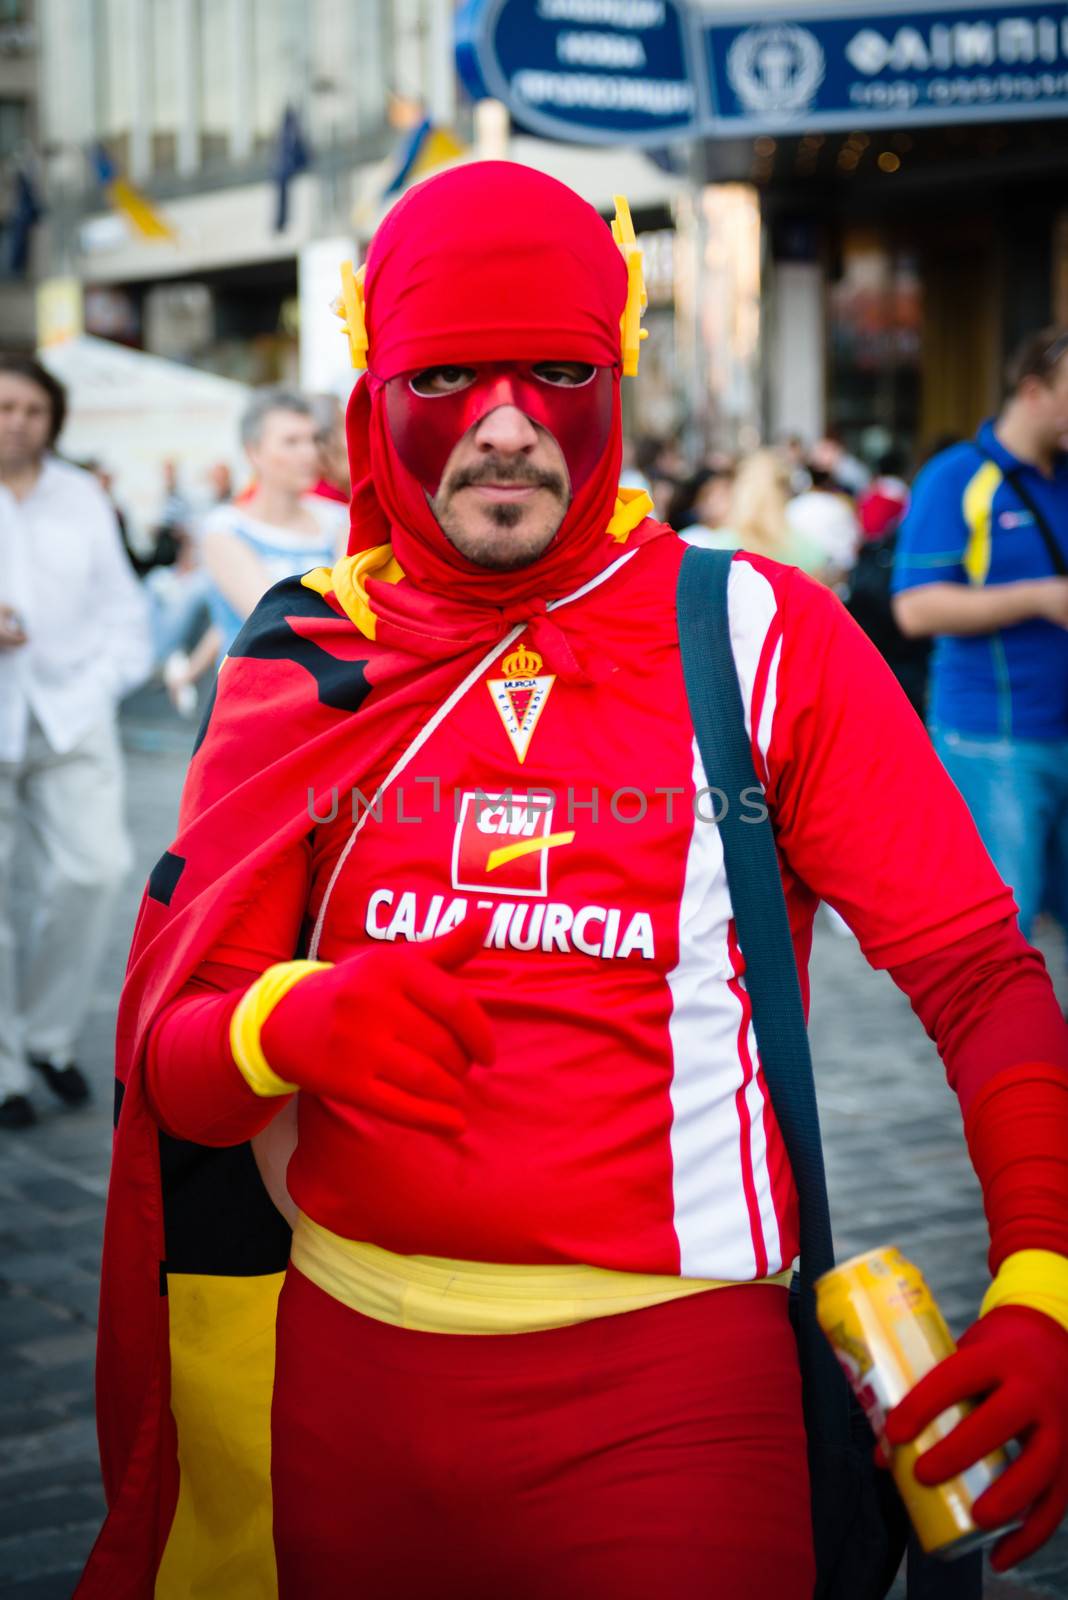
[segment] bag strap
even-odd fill
[[[762,1070],[788,1154],[799,1199],[800,1248],[797,1340],[802,1370],[805,1427],[809,1440],[844,1455],[850,1447],[849,1394],[846,1381],[815,1316],[814,1279],[835,1264],[810,1048],[771,817],[743,816],[740,797],[747,788],[758,786],[729,629],[728,587],[734,551],[705,551],[690,546],[682,558],[677,587],[678,628],[685,685],[697,743],[706,778],[726,794],[726,813],[718,824],[734,920],[745,961],[745,983],[750,999]],[[908,1600],[978,1600],[982,1586],[982,1564],[979,1552],[948,1566],[924,1555],[913,1534],[908,1551]]]
[[[745,983],[750,999],[762,1070],[791,1165],[799,1202],[800,1241],[798,1338],[805,1367],[806,1425],[810,1433],[830,1443],[849,1440],[848,1391],[833,1353],[816,1322],[813,1280],[835,1264],[818,1115],[806,1024],[773,831],[769,818],[755,819],[739,800],[745,789],[761,788],[755,769],[730,637],[727,595],[733,552],[690,549],[684,554],[678,579],[677,610],[684,679],[698,747],[707,779],[727,796],[725,815],[718,824],[734,920],[745,961]]]
[[[760,820],[738,798],[748,789],[762,790],[755,771],[729,631],[727,592],[733,552],[690,549],[684,555],[678,582],[678,619],[684,677],[698,746],[707,779],[727,795],[725,815],[718,823],[734,920],[745,961],[745,983],[750,999],[762,1066],[798,1190],[802,1239],[801,1271],[810,1280],[834,1266],[834,1253],[810,1050],[773,831],[766,813]]]
[[[976,440],[976,447],[981,454],[997,466],[1024,506],[1031,513],[1036,527],[1045,544],[1056,574],[1062,577],[1068,576],[1068,561],[1053,531],[1048,519],[1040,508],[1021,477],[1019,467],[1007,468],[983,445]]]

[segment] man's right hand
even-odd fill
[[[1037,615],[1064,628],[1068,628],[1068,577],[1052,577],[1044,579],[1035,580],[1034,585]]]
[[[18,614],[12,607],[5,605],[0,605],[0,649],[10,649],[18,647],[26,643],[28,638]]]
[[[277,1076],[317,1096],[356,1106],[408,1127],[449,1135],[462,1134],[467,1121],[463,1105],[466,1076],[473,1061],[490,1064],[495,1052],[489,1020],[457,971],[483,947],[489,918],[475,912],[445,936],[421,943],[373,948],[300,980],[278,1003],[262,1027],[260,1039],[265,1058]]]

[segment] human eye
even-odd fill
[[[548,361],[535,364],[532,369],[538,379],[553,386],[560,387],[580,387],[591,381],[597,369],[592,364],[568,361]]]
[[[413,375],[409,381],[411,389],[418,395],[427,396],[438,396],[458,392],[466,388],[475,380],[475,370],[470,367],[446,366],[437,366],[425,369]]]

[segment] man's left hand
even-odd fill
[[[908,1443],[952,1405],[971,1401],[976,1406],[944,1439],[919,1456],[914,1473],[921,1484],[932,1486],[954,1477],[1012,1439],[1019,1443],[1020,1454],[972,1507],[976,1525],[990,1529],[1023,1518],[1023,1526],[998,1541],[990,1559],[995,1570],[1004,1571],[1033,1553],[1054,1533],[1068,1506],[1068,1332],[1046,1314],[1010,1304],[992,1310],[965,1333],[958,1349],[923,1378],[888,1416],[885,1435],[891,1447]]]

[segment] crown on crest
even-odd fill
[[[543,664],[542,657],[524,646],[520,647],[505,658],[503,664],[503,670],[506,678],[527,678],[537,675],[541,670]]]

